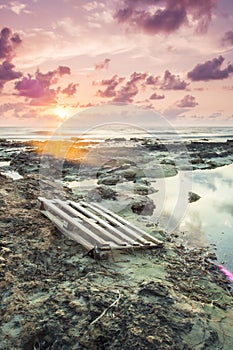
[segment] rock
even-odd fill
[[[155,208],[155,204],[154,204],[153,200],[146,196],[144,197],[135,199],[132,205],[131,206],[132,211],[137,214],[139,215],[143,215],[150,216],[152,215]]]
[[[136,178],[137,172],[135,168],[130,168],[128,169],[127,169],[122,172],[122,176],[128,181],[132,181]]]
[[[200,199],[202,197],[200,196],[199,195],[195,193],[190,191],[188,194],[188,199],[189,203],[195,202],[196,201]]]
[[[201,158],[199,157],[191,160],[191,164],[195,165],[198,164],[203,164],[204,162],[205,161]]]
[[[169,159],[165,159],[161,161],[161,164],[167,164],[175,166],[176,164],[174,160]]]
[[[100,186],[101,184],[110,186],[115,185],[119,182],[121,181],[121,177],[118,175],[109,175],[111,176],[100,177],[97,182]]]
[[[111,188],[107,186],[103,185],[104,186],[99,186],[92,190],[88,192],[87,199],[90,200],[97,202],[99,202],[103,199],[105,199],[116,200],[117,194],[117,192]]]
[[[134,193],[141,195],[146,195],[151,194],[155,192],[154,188],[145,184],[140,183],[136,183],[134,187]]]

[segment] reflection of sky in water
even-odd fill
[[[166,179],[166,195],[162,204],[163,207],[159,217],[159,210],[156,214],[159,219],[160,225],[166,227],[168,220],[172,223],[171,217],[179,223],[179,230],[183,232],[184,240],[192,246],[199,246],[212,244],[216,244],[218,260],[233,271],[233,199],[233,164],[212,170],[202,170],[193,172],[192,191],[200,195],[201,199],[193,203],[189,204],[185,214],[185,206],[187,202],[185,199],[185,192],[182,194],[179,206],[177,204],[181,183],[178,176]],[[157,205],[158,197],[153,196]],[[182,206],[180,211],[176,208]],[[153,184],[156,188],[156,183]],[[183,219],[182,216],[182,209],[183,211]]]

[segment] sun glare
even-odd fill
[[[57,107],[55,111],[56,114],[58,118],[62,120],[66,118],[68,115],[68,114],[65,108],[61,107]]]

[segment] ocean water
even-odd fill
[[[65,139],[78,138],[83,138],[89,140],[103,141],[108,138],[115,137],[119,138],[123,137],[129,139],[134,137],[141,138],[154,138],[163,141],[196,140],[196,141],[206,139],[214,141],[224,142],[228,139],[233,139],[233,127],[166,127],[149,127],[144,129],[127,125],[128,124],[122,125],[112,124],[114,125],[104,125],[88,130],[76,128],[65,128],[60,127],[56,129],[52,128],[36,128],[14,127],[0,127],[0,138],[4,138],[8,140],[20,140],[24,141],[29,140]]]

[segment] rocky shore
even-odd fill
[[[179,242],[177,233],[168,234],[149,222],[154,203],[148,204],[148,194],[154,190],[147,178],[157,178],[161,172],[167,176],[172,176],[183,167],[210,168],[232,163],[232,141],[211,144],[206,141],[198,143],[187,143],[184,150],[184,145],[159,145],[156,141],[135,139],[130,141],[120,140],[127,152],[123,151],[118,142],[109,141],[97,147],[85,143],[78,154],[69,148],[74,158],[67,157],[61,161],[51,153],[44,160],[44,144],[17,143],[0,140],[1,173],[0,178],[0,188],[1,282],[1,307],[0,350],[93,349],[171,349],[177,350],[208,349],[232,349],[233,306],[232,287],[215,264],[215,253],[206,248],[189,249]],[[87,190],[75,196],[69,188],[63,186],[63,193],[66,198],[102,201],[108,195],[108,200],[118,202],[117,184],[134,184],[135,196],[129,204],[134,223],[142,225],[147,232],[164,241],[164,246],[150,251],[126,252],[116,252],[106,261],[96,261],[89,257],[81,246],[69,240],[56,230],[52,223],[42,215],[37,206],[37,199],[40,194],[41,164],[47,165],[48,158],[50,166],[49,172],[54,177],[54,181],[62,179],[64,183],[82,180],[87,177],[96,181],[96,187],[92,193]],[[9,177],[12,171],[17,171],[22,177],[16,181]],[[189,162],[181,162],[185,157]]]

